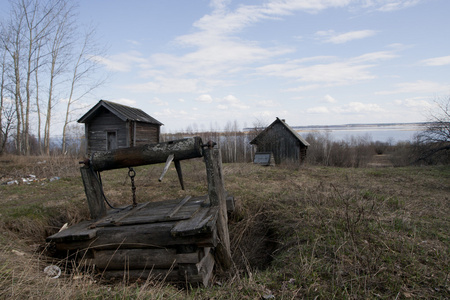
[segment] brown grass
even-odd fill
[[[449,259],[450,171],[449,167],[363,168],[358,169],[305,166],[301,168],[262,167],[251,164],[224,164],[226,189],[236,197],[237,207],[229,223],[234,263],[234,269],[226,274],[217,274],[212,287],[187,289],[151,279],[145,282],[109,282],[101,280],[95,272],[70,265],[68,261],[53,260],[46,256],[44,239],[65,223],[73,224],[89,216],[76,160],[69,165],[64,159],[56,158],[44,168],[34,165],[38,161],[9,164],[1,162],[0,174],[27,174],[30,170],[49,179],[57,163],[66,163],[59,172],[61,179],[54,181],[40,181],[22,185],[0,186],[0,228],[0,298],[55,298],[62,299],[85,298],[129,298],[256,299],[273,294],[278,299],[307,298],[369,298],[406,299],[410,298],[443,299],[450,297],[449,278]],[[162,182],[157,182],[163,165],[137,167],[136,183],[139,202],[160,200],[190,194],[198,195],[206,193],[205,171],[200,159],[182,164],[187,190],[181,192],[175,170],[169,170]],[[127,169],[102,172],[106,195],[115,205],[131,203],[131,190]],[[58,279],[47,279],[41,270],[48,264],[60,264],[64,275]]]

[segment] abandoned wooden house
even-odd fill
[[[160,140],[160,126],[163,124],[146,113],[139,109],[104,100],[101,100],[77,121],[85,124],[86,153],[91,153],[95,151],[106,151],[121,148],[153,143],[158,143]]]
[[[93,266],[101,277],[124,279],[157,279],[187,283],[209,285],[215,267],[220,266],[224,271],[232,266],[227,212],[234,207],[234,198],[227,194],[224,185],[220,150],[211,142],[204,144],[199,136],[185,139],[133,147],[93,153],[80,169],[90,213],[92,218],[74,225],[47,238],[47,242],[52,243],[58,252],[80,264],[87,264]],[[193,195],[171,200],[139,203],[135,196],[134,176],[136,172],[130,167],[152,164],[166,163],[159,180],[160,182],[173,160],[182,189],[184,189],[180,160],[202,157],[206,168],[208,191],[206,195]],[[129,174],[133,191],[132,204],[107,210],[105,203],[109,204],[105,196],[99,172],[129,167]]]
[[[256,136],[249,144],[255,145],[257,149],[257,153],[261,152],[266,153],[272,153],[276,164],[289,163],[301,164],[305,160],[309,143],[297,132],[292,128],[282,119],[276,118],[276,120]]]

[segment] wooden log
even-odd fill
[[[151,164],[164,163],[172,153],[175,161],[200,157],[202,156],[202,141],[200,137],[195,137],[155,144],[149,144],[140,146],[125,148],[121,148],[109,151],[95,152],[91,155],[89,163],[95,171],[99,171],[129,167]]]
[[[211,206],[218,206],[219,208],[217,223],[217,231],[220,243],[217,245],[216,252],[216,258],[223,269],[226,270],[230,268],[232,264],[228,226],[228,221],[226,199],[226,194],[223,177],[222,168],[222,161],[220,149],[209,147],[204,149],[203,153],[206,167],[208,186],[208,194]]]
[[[106,270],[143,269],[168,269],[177,267],[180,264],[190,264],[195,265],[202,261],[202,260],[205,255],[204,249],[208,249],[206,253],[209,253],[209,248],[198,248],[196,252],[190,253],[184,253],[178,254],[175,248],[166,248],[162,249],[155,248],[151,249],[129,249],[107,250],[93,250],[94,258],[90,261],[102,270],[108,269]]]
[[[217,234],[215,229],[211,232],[207,232],[193,236],[181,237],[172,237],[170,232],[175,222],[161,222],[148,224],[123,226],[105,227],[98,227],[91,230],[97,234],[93,240],[78,241],[74,241],[72,236],[60,239],[56,245],[57,249],[65,250],[86,249],[110,249],[151,248],[157,248],[187,244],[196,244],[200,246],[213,247],[217,246]]]
[[[173,266],[176,266],[177,262],[176,258],[177,256],[175,248],[169,248],[165,249],[128,249],[108,250],[94,251],[94,258],[92,261],[98,268],[110,270],[139,269],[169,269]]]
[[[88,166],[84,166],[80,168],[81,175],[90,212],[91,218],[94,219],[100,218],[106,215],[106,208],[105,204],[102,190],[100,182],[98,178],[93,169]]]

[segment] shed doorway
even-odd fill
[[[105,150],[113,150],[117,148],[117,141],[116,132],[107,132],[107,149]]]

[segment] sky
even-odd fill
[[[139,108],[163,123],[163,133],[187,130],[222,130],[234,123],[240,128],[272,123],[277,116],[292,126],[417,122],[426,121],[426,112],[432,108],[433,100],[450,96],[450,1],[446,0],[239,0],[174,0],[154,1],[132,0],[79,0],[79,21],[96,25],[98,43],[107,46],[107,55],[97,57],[104,73],[108,74],[108,82],[82,101],[91,106],[103,99]]]

